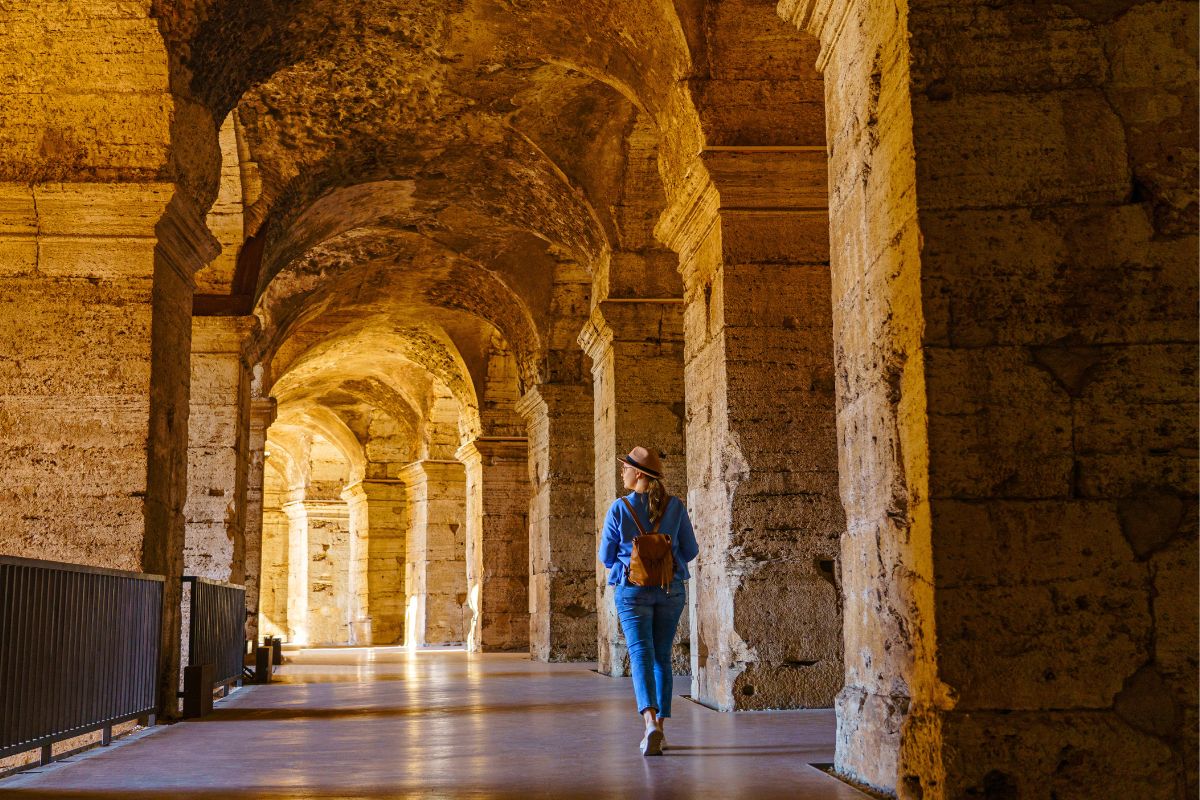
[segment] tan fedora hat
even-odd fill
[[[653,478],[662,479],[663,475],[662,466],[659,454],[640,446],[633,448],[628,455],[616,459],[621,463],[626,464]]]

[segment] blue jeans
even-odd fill
[[[683,581],[676,577],[668,589],[621,584],[614,586],[615,603],[629,652],[634,690],[639,714],[650,708],[656,708],[659,717],[670,717],[673,685],[673,674],[671,660],[672,645],[686,599]]]

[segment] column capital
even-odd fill
[[[596,364],[607,354],[615,342],[659,343],[683,341],[683,314],[685,303],[684,298],[667,297],[663,298],[625,298],[604,300],[595,308],[579,336],[579,345]]]
[[[548,408],[540,387],[534,387],[521,396],[515,404],[515,411],[528,422],[531,422],[546,414]]]
[[[283,504],[282,509],[290,518],[300,518],[337,520],[349,518],[349,506],[345,500],[325,499],[296,499]]]
[[[274,422],[277,412],[277,401],[273,398],[257,398],[250,401],[250,414],[251,426],[260,428],[265,430]]]
[[[158,239],[155,252],[167,264],[190,286],[194,288],[194,274],[213,260],[221,251],[220,244],[205,224],[203,212],[184,194],[176,190],[155,228],[155,233]]]
[[[150,261],[142,257],[150,248],[191,287],[194,273],[219,253],[219,245],[203,223],[203,215],[169,183],[146,183],[66,183],[26,184],[0,183],[0,236],[16,245],[4,267],[4,274],[43,273],[48,275],[110,279],[136,277],[150,280],[154,272]]]
[[[602,305],[593,309],[592,313],[580,332],[577,341],[583,350],[595,364],[601,361],[611,348],[613,337],[613,331],[604,315]]]
[[[245,347],[258,326],[258,319],[253,315],[241,316],[192,316],[192,354],[219,354],[238,355],[245,361],[246,356]]]
[[[397,478],[407,485],[412,485],[427,481],[431,479],[464,477],[462,462],[457,460],[446,460],[424,459],[410,463],[397,472]]]
[[[713,281],[716,271],[724,264],[829,263],[828,158],[825,146],[736,146],[709,146],[696,158],[679,192],[656,226],[656,235],[678,253],[686,293],[690,300]]]
[[[340,492],[340,497],[349,504],[366,502],[367,498],[367,494],[362,481],[358,481],[348,485]]]
[[[462,445],[456,452],[456,457],[465,464],[469,465],[478,462],[490,465],[505,461],[515,461],[524,462],[527,458],[529,440],[525,437],[479,437]]]
[[[681,269],[693,260],[697,250],[716,226],[719,219],[720,197],[703,161],[697,157],[692,163],[678,191],[660,217],[654,231],[656,238],[679,255]]]

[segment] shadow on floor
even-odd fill
[[[367,707],[233,707],[221,708],[202,718],[188,721],[188,725],[218,722],[249,721],[367,719],[378,718],[429,717],[502,714],[507,713],[541,713],[562,714],[563,708],[562,703],[535,703],[529,704],[475,705],[432,707],[399,706]],[[573,712],[599,711],[612,707],[609,701],[576,702],[572,707]]]

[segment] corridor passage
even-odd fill
[[[469,655],[461,651],[409,651],[402,648],[339,648],[294,652],[272,685],[246,687],[219,703],[212,716],[163,728],[0,782],[1,797],[84,798],[384,797],[425,798],[799,798],[805,800],[864,798],[862,794],[809,765],[833,759],[834,716],[832,711],[718,713],[680,698],[668,729],[668,750],[662,758],[642,758],[637,750],[639,721],[634,713],[629,680],[604,677],[579,664],[534,663],[524,655]],[[675,684],[686,693],[687,679]]]

